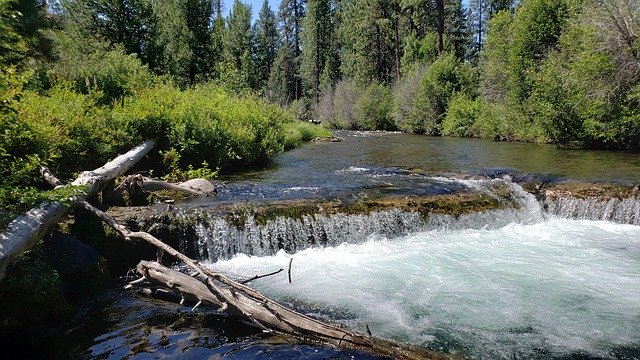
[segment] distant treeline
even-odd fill
[[[265,1],[253,26],[250,7],[237,0],[224,19],[219,0],[93,0],[59,0],[46,17],[65,30],[50,38],[57,46],[58,67],[42,70],[64,77],[75,74],[80,87],[94,86],[84,82],[97,65],[87,59],[103,58],[100,54],[113,50],[135,55],[155,74],[166,76],[182,87],[212,80],[234,91],[246,88],[274,103],[291,107],[299,117],[318,119],[333,126],[358,129],[402,129],[408,132],[556,143],[562,146],[634,150],[640,147],[638,111],[638,41],[640,6],[636,0],[471,0],[466,8],[460,0],[283,0],[274,12]]]

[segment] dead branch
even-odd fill
[[[278,270],[267,274],[261,275],[256,275],[253,277],[249,279],[242,281],[239,282],[242,284],[246,284],[253,281],[258,279],[267,277],[275,275],[285,270],[282,268]]]
[[[255,290],[212,271],[164,243],[146,232],[132,232],[124,226],[117,223],[108,215],[84,201],[76,201],[78,205],[93,213],[118,232],[126,239],[136,238],[141,239],[163,250],[167,254],[181,261],[196,272],[195,276],[203,279],[203,284],[211,294],[210,302],[218,305],[231,314],[249,321],[258,327],[266,331],[282,333],[298,338],[339,348],[345,348],[362,350],[399,359],[449,359],[449,356],[432,352],[427,350],[355,333],[320,321],[292,310],[274,301]],[[138,272],[148,280],[156,280],[156,276],[160,276],[157,282],[169,285],[181,291],[187,292],[196,287],[193,277],[186,281],[185,274],[172,278],[169,274],[175,275],[159,264],[142,261],[138,267]],[[204,295],[195,296],[204,300]],[[188,283],[178,285],[183,281]],[[199,286],[198,290],[205,289]]]

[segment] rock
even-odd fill
[[[82,242],[71,236],[56,232],[54,232],[44,240],[45,249],[47,256],[47,261],[53,269],[58,272],[61,282],[61,286],[65,299],[72,304],[77,304],[81,299],[92,295],[107,289],[110,285],[111,281],[106,260],[100,254],[96,249]]]
[[[213,184],[209,181],[205,179],[200,178],[196,178],[180,183],[180,186],[200,191],[204,193],[215,193],[216,190]]]

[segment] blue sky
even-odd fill
[[[251,5],[253,13],[253,20],[255,21],[262,6],[264,0],[241,0],[243,3]],[[232,7],[235,0],[223,0],[223,8],[225,16],[227,16],[229,12]],[[281,0],[268,0],[272,11],[277,14],[279,5]]]
[[[252,5],[253,17],[254,22],[257,18],[259,12],[264,0],[240,0],[247,4]],[[235,0],[223,0],[223,8],[225,16],[227,16],[229,12],[232,7]],[[268,0],[272,11],[277,15],[278,9],[281,0]],[[463,5],[468,6],[469,0],[463,0]]]

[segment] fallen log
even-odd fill
[[[286,334],[307,342],[326,345],[339,348],[360,350],[397,359],[451,359],[451,356],[430,351],[420,348],[353,332],[318,320],[290,309],[252,289],[221,274],[214,272],[169,246],[147,232],[134,232],[120,224],[103,212],[85,201],[75,200],[77,205],[93,213],[127,240],[135,238],[144,240],[183,263],[196,272],[192,277],[184,274],[177,275],[175,271],[165,267],[157,262],[142,261],[137,268],[138,273],[146,280],[150,280],[187,294],[201,302],[206,301],[239,318],[247,321],[267,332]],[[207,288],[209,294],[203,289]]]
[[[0,233],[0,279],[4,277],[7,266],[15,260],[18,255],[32,247],[51,227],[59,222],[69,211],[69,207],[59,203],[42,203],[38,208],[34,208],[12,221],[4,232]],[[92,171],[83,172],[76,180],[72,182],[70,186],[82,186],[87,187],[83,195],[79,195],[78,199],[83,199],[98,192],[102,187],[115,178],[123,174],[128,170],[151,150],[155,144],[154,139],[145,142],[126,153],[117,157],[103,166]]]

